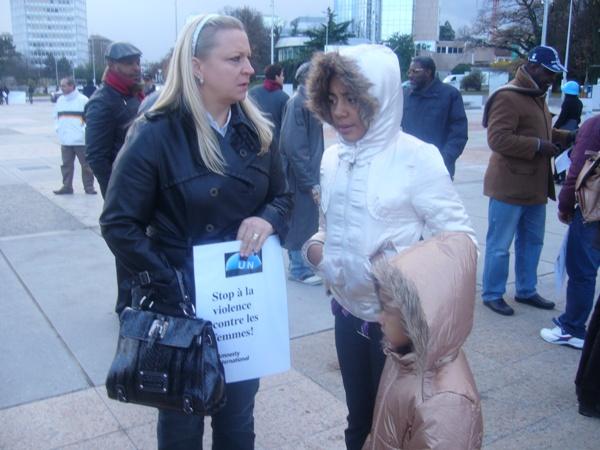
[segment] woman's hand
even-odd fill
[[[321,263],[323,256],[323,244],[318,242],[310,245],[307,250],[307,258],[311,264],[312,264],[316,267]]]
[[[271,224],[265,220],[259,217],[249,217],[243,220],[238,231],[236,240],[242,240],[240,251],[240,256],[245,258],[260,250],[268,237],[273,234],[274,230]]]

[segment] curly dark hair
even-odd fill
[[[373,85],[361,71],[357,63],[352,59],[335,52],[329,53],[318,53],[312,58],[311,67],[306,84],[308,100],[307,104],[309,109],[324,122],[332,125],[329,97],[329,86],[333,77],[337,77],[356,99],[359,106],[359,114],[367,129],[379,108],[378,99],[368,94],[369,90]]]

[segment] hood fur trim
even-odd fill
[[[337,76],[344,85],[356,99],[359,106],[359,113],[364,124],[368,128],[379,108],[378,100],[368,93],[373,84],[361,71],[358,64],[352,59],[335,52],[329,53],[319,53],[314,56],[311,62],[312,66],[307,79],[308,108],[323,121],[331,125],[333,124],[330,111],[329,92],[329,86],[332,78]]]
[[[382,310],[397,317],[405,333],[409,338],[416,357],[418,369],[424,372],[426,363],[429,338],[429,329],[421,303],[418,291],[414,283],[410,280],[386,258],[379,258],[372,264],[372,274],[374,278],[377,294]]]

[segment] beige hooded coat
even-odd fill
[[[405,319],[405,331],[412,343],[411,353],[400,354],[388,349],[386,363],[379,385],[371,433],[362,450],[405,449],[442,449],[455,450],[476,449],[481,447],[483,429],[480,399],[471,370],[461,348],[472,328],[475,293],[477,250],[471,239],[465,233],[444,233],[413,246],[390,259],[375,263],[373,270],[374,278],[391,293],[392,305]]]

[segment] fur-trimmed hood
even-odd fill
[[[476,285],[477,248],[467,233],[443,233],[419,243],[388,259],[383,258],[373,264],[373,275],[379,286],[380,293],[391,299],[386,308],[400,312],[405,331],[412,344],[412,351],[404,356],[390,351],[391,356],[408,369],[425,371],[434,370],[455,359],[472,328]]]
[[[314,59],[307,83],[309,102],[309,108],[323,121],[331,124],[328,90],[332,76],[338,76],[344,85],[356,93],[361,115],[368,129],[364,137],[356,143],[346,143],[338,136],[342,145],[353,148],[357,158],[363,158],[385,149],[401,130],[403,103],[400,69],[398,58],[392,50],[382,45],[366,45],[343,47],[335,52],[343,58],[327,58],[328,54]]]

